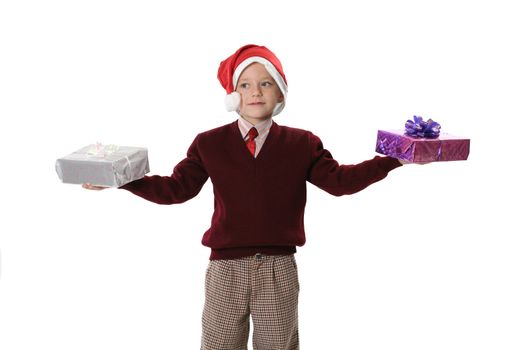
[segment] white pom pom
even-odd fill
[[[237,92],[235,91],[225,96],[225,105],[227,112],[236,111],[239,109],[241,100],[241,95]]]

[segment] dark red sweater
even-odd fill
[[[306,201],[306,180],[335,196],[354,193],[386,177],[389,171],[401,165],[396,159],[378,156],[356,165],[340,165],[323,146],[321,140],[311,132],[279,125],[274,122],[257,158],[252,156],[246,146],[236,122],[198,134],[189,148],[186,158],[176,165],[171,176],[148,176],[120,187],[150,201],[161,204],[181,203],[197,196],[209,176],[213,184],[214,196],[214,211],[211,221],[211,226],[202,237],[202,244],[212,249],[210,259],[231,259],[252,255],[259,252],[265,254],[290,254],[305,243],[305,234],[303,220]]]

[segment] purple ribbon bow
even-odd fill
[[[436,122],[431,119],[424,121],[422,117],[418,116],[413,117],[414,120],[408,120],[405,124],[405,134],[412,137],[435,138],[439,137],[441,127],[439,123]]]

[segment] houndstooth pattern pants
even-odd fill
[[[254,328],[252,337],[253,341],[253,350],[299,350],[298,323],[298,303],[299,285],[296,262],[294,255],[286,255],[274,256],[257,254],[253,256],[229,260],[210,260],[206,273],[205,286],[206,297],[202,319],[202,331],[201,350],[247,350],[250,326],[249,317],[251,313]]]

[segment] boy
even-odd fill
[[[354,165],[339,165],[324,148],[319,138],[309,131],[277,125],[271,118],[283,110],[286,101],[287,83],[281,64],[273,52],[262,46],[246,45],[222,62],[218,71],[218,78],[228,94],[225,102],[229,111],[237,111],[240,116],[235,122],[198,134],[189,148],[186,158],[176,165],[171,176],[148,176],[120,187],[148,200],[161,204],[181,203],[197,195],[208,178],[212,180],[215,198],[215,209],[210,227],[204,234],[202,243],[212,249],[205,282],[206,297],[202,319],[202,350],[218,349],[247,349],[250,314],[254,324],[253,345],[254,350],[273,349],[291,350],[299,348],[297,307],[299,287],[295,258],[296,246],[305,245],[303,218],[306,201],[306,180],[335,196],[354,193],[386,177],[389,171],[403,165],[394,158],[377,156],[370,160]],[[84,188],[97,189],[101,187],[84,184]]]

